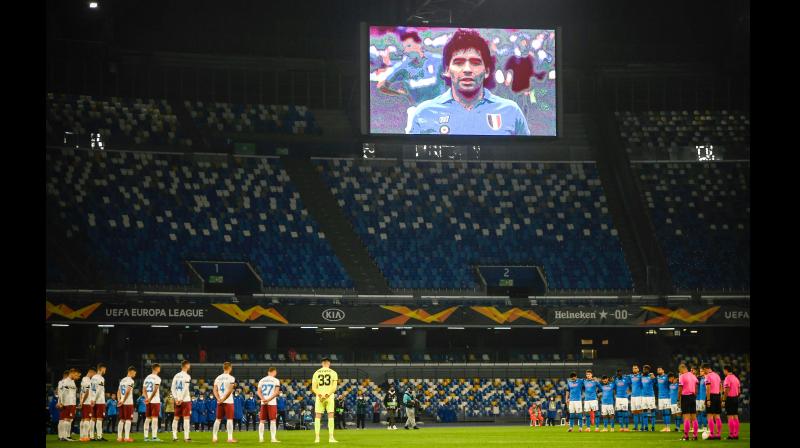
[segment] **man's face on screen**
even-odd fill
[[[416,57],[420,55],[422,50],[421,49],[421,44],[415,42],[413,38],[406,38],[402,44],[404,53],[412,57]]]
[[[482,88],[486,74],[484,62],[480,53],[476,50],[472,48],[456,52],[452,56],[445,76],[449,77],[457,90],[466,93],[472,93]]]

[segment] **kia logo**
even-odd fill
[[[339,309],[332,308],[334,309],[327,309],[322,312],[322,318],[328,321],[339,321],[345,319],[345,312]]]

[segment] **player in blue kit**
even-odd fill
[[[586,378],[584,381],[584,403],[583,408],[586,431],[591,431],[592,425],[595,425],[595,432],[599,431],[599,420],[595,419],[596,413],[599,409],[597,397],[598,395],[599,382],[593,378],[593,372],[590,370],[586,370]]]
[[[696,376],[699,381],[697,388],[696,407],[697,415],[697,419],[699,426],[699,431],[701,432],[707,429],[708,425],[708,421],[706,413],[706,404],[707,392],[706,388],[705,377],[698,374],[698,369],[695,367],[691,367],[691,372]]]
[[[417,105],[425,101],[437,97],[448,88],[441,77],[442,61],[442,56],[423,49],[422,41],[417,32],[413,31],[404,31],[399,35],[404,54],[403,60],[384,80],[377,83],[377,87],[383,94],[404,96],[410,101],[411,105],[407,110],[407,124],[405,132],[409,134],[411,126],[411,119],[415,114]]]
[[[627,376],[623,376],[621,370],[617,370],[617,375],[614,381],[615,391],[615,412],[619,420],[621,432],[629,432],[629,392],[631,384],[630,378]]]
[[[566,396],[569,411],[570,425],[568,432],[572,432],[576,418],[578,421],[580,433],[583,429],[583,423],[582,416],[583,412],[582,401],[582,394],[584,385],[582,379],[578,379],[576,373],[572,372],[567,383],[568,388]]]
[[[494,86],[495,61],[490,53],[487,42],[475,31],[458,29],[443,49],[443,77],[449,89],[435,98],[425,101],[418,106],[412,120],[410,134],[494,135],[531,135],[526,118],[519,106],[513,101],[492,94],[488,89]]]
[[[662,367],[657,367],[657,378],[656,376],[658,398],[657,399],[658,410],[661,412],[665,426],[660,432],[669,432],[670,428],[671,407],[670,392],[669,390],[670,382],[669,378]]]
[[[609,419],[611,422],[611,432],[614,432],[614,414],[615,396],[614,398],[615,385],[609,382],[608,376],[602,376],[600,390],[602,395],[601,398],[601,413],[603,420],[603,428],[602,432],[608,432],[608,427]]]
[[[632,372],[629,376],[631,383],[631,411],[633,415],[633,420],[634,426],[633,431],[638,431],[640,422],[642,421],[642,415],[641,417],[643,398],[642,383],[641,381],[642,377],[638,365],[632,365]]]
[[[670,413],[667,417],[667,432],[671,431],[669,420],[673,416],[675,417],[676,431],[680,431],[680,422],[681,420],[680,415],[679,390],[679,386],[676,375],[671,372],[668,374],[669,382],[669,391],[670,409]]]
[[[643,421],[644,426],[642,431],[655,431],[655,425],[656,417],[655,412],[656,408],[655,395],[655,383],[656,379],[649,365],[644,365],[641,379],[642,393],[642,408],[644,420]],[[648,424],[650,427],[648,430]]]

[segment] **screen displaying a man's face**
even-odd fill
[[[556,136],[556,38],[554,29],[508,29],[432,27],[400,27],[370,26],[367,48],[369,55],[369,134],[416,134],[518,136]]]

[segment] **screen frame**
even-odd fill
[[[531,143],[533,141],[554,141],[560,139],[563,133],[563,106],[564,102],[563,83],[560,77],[563,76],[561,56],[562,50],[562,27],[558,25],[543,26],[539,25],[507,25],[503,28],[476,24],[432,24],[408,23],[388,24],[373,22],[360,22],[360,29],[360,102],[361,106],[360,123],[360,134],[364,142],[399,143],[410,144],[432,144],[447,145],[493,143],[498,144],[502,142],[508,143],[519,142]],[[503,29],[507,28],[524,29],[553,29],[556,34],[555,38],[556,104],[556,136],[533,135],[523,136],[518,135],[506,136],[476,135],[407,134],[375,134],[371,132],[370,89],[369,64],[369,27],[399,27],[401,26],[409,27],[448,28],[488,28]]]

